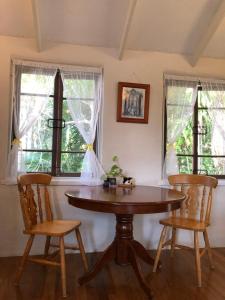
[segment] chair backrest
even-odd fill
[[[186,194],[187,198],[182,204],[180,211],[180,216],[184,218],[193,219],[198,220],[207,224],[209,224],[210,220],[211,209],[212,203],[212,189],[217,187],[218,181],[216,178],[208,176],[200,175],[180,174],[178,175],[172,175],[167,178],[171,186],[172,185],[174,189],[181,191]],[[173,212],[173,216],[175,216],[176,212]]]
[[[34,224],[41,223],[45,220],[49,221],[53,220],[53,217],[50,203],[50,199],[48,190],[47,186],[51,183],[51,176],[47,174],[41,174],[37,173],[35,174],[28,174],[22,175],[17,178],[18,187],[20,195],[20,200],[23,217],[25,228],[27,230],[31,229]]]

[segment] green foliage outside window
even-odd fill
[[[36,92],[40,94],[40,86],[44,86],[45,82],[44,76],[33,76],[33,74],[23,74],[21,78],[21,93],[26,93],[27,95],[20,94],[20,117],[21,123],[25,120],[28,113],[32,105],[37,101],[48,101],[44,109],[35,123],[30,129],[28,133],[22,139],[22,147],[24,150],[28,149],[33,151],[23,151],[22,154],[23,155],[22,160],[25,166],[26,171],[31,172],[51,172],[52,168],[52,156],[53,134],[53,129],[47,126],[48,120],[53,118],[53,97],[37,96],[32,95]],[[61,132],[61,162],[60,171],[63,173],[79,173],[81,170],[83,160],[86,150],[86,144],[78,129],[74,124],[66,100],[63,100],[62,110],[63,108],[62,117],[65,121],[65,126]],[[90,105],[93,105],[94,96],[94,80],[75,80],[67,79],[64,81],[65,85],[64,90],[66,98],[71,98],[74,106],[80,101],[79,107],[82,113],[89,122],[91,116]],[[84,97],[81,101],[78,95],[83,95],[88,98],[89,98],[87,102]],[[86,126],[89,126],[88,121]],[[38,87],[35,89],[34,85]],[[39,92],[35,90],[38,88]],[[52,80],[52,85],[54,84]]]
[[[198,121],[198,131],[203,133],[198,135],[198,174],[220,175],[224,175],[225,162],[225,158],[221,157],[209,157],[218,153],[215,153],[212,137],[213,135],[213,120],[210,114],[210,108],[205,109],[208,104],[206,96],[200,92],[198,96],[199,98]],[[189,156],[193,154],[193,118],[188,123],[186,127],[183,131],[181,135],[177,140],[175,144],[176,154],[178,155],[178,159],[179,169],[180,173],[185,173],[189,174],[193,173],[193,157]],[[222,151],[221,155],[225,155]],[[202,154],[206,157],[201,157]],[[212,96],[209,98],[212,99]]]

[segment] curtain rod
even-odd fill
[[[79,66],[67,64],[65,64],[49,63],[41,61],[35,61],[23,59],[15,58],[11,58],[12,63],[15,65],[21,65],[33,67],[37,67],[50,68],[59,69],[67,72],[74,71],[80,71],[92,72],[102,74],[102,68],[100,67],[95,67]]]
[[[173,80],[179,80],[192,81],[204,83],[210,82],[211,83],[218,83],[225,84],[225,80],[221,79],[212,78],[202,77],[190,76],[176,75],[168,74],[164,73],[163,76],[164,76],[164,80],[170,79]]]

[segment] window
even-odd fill
[[[172,155],[174,150],[177,158],[178,170],[179,173],[198,174],[203,174],[212,175],[221,178],[225,178],[225,82],[221,81],[198,80],[188,81],[182,79],[178,80],[176,75],[176,79],[165,79],[166,91],[165,114],[165,137],[164,149],[166,156],[167,174],[169,174],[170,166],[175,165],[175,159]]]
[[[18,170],[29,172],[43,172],[52,174],[54,176],[79,176],[81,171],[82,165],[87,148],[96,150],[96,128],[97,118],[93,115],[94,113],[98,115],[99,111],[94,111],[96,108],[95,101],[99,85],[101,85],[101,77],[100,73],[86,70],[80,70],[77,72],[71,70],[65,71],[58,68],[52,68],[15,64],[14,75],[15,89],[14,102],[12,144],[18,143]],[[90,134],[94,133],[94,137],[89,139],[90,132],[90,127],[94,127]],[[94,138],[94,147],[92,142]]]

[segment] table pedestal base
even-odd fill
[[[150,288],[146,282],[143,275],[140,265],[138,261],[138,257],[148,264],[152,265],[154,264],[154,260],[148,253],[142,244],[137,241],[133,239],[133,215],[128,214],[124,215],[119,214],[115,216],[117,221],[116,228],[116,234],[114,240],[110,246],[105,250],[102,256],[90,271],[80,278],[79,277],[79,282],[81,285],[89,281],[94,278],[99,271],[108,263],[113,260],[120,265],[125,265],[130,264],[133,268],[141,286],[150,299],[152,299],[152,296]]]

